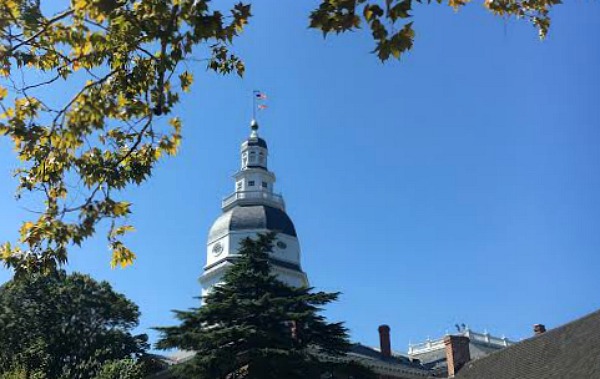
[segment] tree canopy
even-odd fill
[[[97,282],[86,275],[76,274],[67,275],[62,270],[52,275],[35,275],[13,280],[0,287],[0,376],[9,374],[18,377],[20,372],[27,378],[52,379],[57,378],[92,379],[104,363],[140,357],[147,347],[147,335],[134,335],[131,330],[137,326],[140,313],[137,306],[121,294],[115,292],[107,282]]]
[[[146,373],[142,364],[136,360],[130,359],[122,359],[120,360],[112,361],[105,364],[101,367],[98,374],[94,379],[142,379],[146,377]]]
[[[317,353],[336,357],[345,353],[350,347],[346,330],[341,323],[329,323],[320,313],[325,305],[337,299],[339,293],[314,292],[308,288],[295,288],[282,283],[271,271],[269,256],[274,238],[273,234],[258,236],[256,240],[248,238],[242,241],[238,259],[224,276],[223,283],[214,287],[204,299],[201,307],[185,311],[177,311],[176,316],[182,322],[178,326],[159,328],[162,335],[157,347],[165,349],[174,348],[197,352],[189,362],[178,365],[177,371],[184,377],[215,379],[267,379],[274,378],[301,379],[320,378],[321,374],[332,369],[333,365],[316,359]]]
[[[0,134],[11,138],[21,163],[16,173],[18,179],[17,198],[29,192],[40,204],[33,219],[22,222],[19,241],[0,246],[0,260],[19,275],[23,272],[52,272],[68,261],[68,246],[78,245],[94,234],[99,223],[106,220],[110,225],[107,237],[112,252],[111,265],[124,267],[134,262],[135,254],[123,243],[123,235],[135,229],[124,221],[131,210],[131,204],[122,197],[121,190],[142,183],[150,177],[157,162],[166,156],[176,154],[182,135],[182,121],[173,114],[182,93],[189,92],[194,76],[182,64],[192,61],[203,61],[209,69],[221,74],[244,73],[244,63],[230,48],[251,18],[251,1],[242,1],[228,9],[207,0],[73,0],[66,2],[35,0],[4,0],[0,5]],[[325,35],[366,28],[374,40],[374,52],[382,61],[399,57],[412,47],[415,35],[411,12],[416,5],[443,4],[457,9],[468,4],[468,0],[323,0],[309,16],[309,26]],[[528,20],[538,29],[541,37],[546,36],[550,23],[549,10],[561,0],[484,0],[483,5],[496,16],[512,16]]]

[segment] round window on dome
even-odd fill
[[[223,251],[223,247],[221,243],[219,242],[218,242],[214,245],[213,246],[212,251],[213,255],[217,256],[221,254]]]
[[[282,241],[278,241],[276,244],[276,246],[280,249],[285,249],[287,248],[287,244]]]

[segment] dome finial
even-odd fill
[[[258,137],[258,133],[257,133],[259,126],[256,120],[257,119],[252,119],[250,126],[251,128],[251,133],[250,138],[256,138]]]

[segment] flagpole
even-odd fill
[[[260,91],[254,90],[253,91],[252,96],[253,102],[252,100],[253,109],[252,113],[253,117],[253,120],[256,120],[256,112],[257,108],[256,101],[257,96],[255,95]]]
[[[252,101],[253,107],[253,116],[254,120],[256,120],[257,114],[257,110],[262,110],[266,109],[267,106],[261,103],[262,102],[267,98],[266,94],[265,94],[259,90],[253,90],[253,103]]]

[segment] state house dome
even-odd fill
[[[209,232],[208,240],[212,241],[230,232],[256,230],[268,230],[294,237],[298,237],[293,223],[285,211],[277,208],[266,205],[250,205],[248,206],[236,206],[220,215],[214,223]]]
[[[258,136],[258,123],[252,121],[250,136],[241,143],[240,156],[240,169],[233,177],[235,191],[224,198],[221,205],[222,213],[215,221],[210,229],[207,242],[206,263],[201,279],[204,297],[215,285],[221,284],[228,269],[239,257],[239,248],[245,238],[256,238],[259,233],[274,232],[278,235],[273,247],[269,254],[269,259],[273,272],[280,280],[294,287],[308,286],[308,278],[302,270],[300,262],[301,251],[295,227],[287,213],[283,196],[274,191],[276,175],[268,169],[268,151],[267,142]]]

